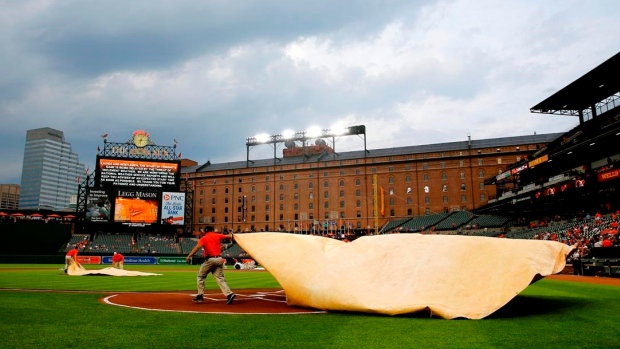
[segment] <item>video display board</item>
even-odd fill
[[[87,201],[85,217],[85,221],[90,222],[138,223],[151,224],[159,223],[163,225],[185,225],[185,204],[186,194],[183,192],[164,192],[140,190],[120,189],[90,189],[87,195]]]
[[[185,193],[179,192],[162,192],[161,211],[161,218],[162,224],[171,225],[184,225],[185,211]]]
[[[85,216],[85,221],[90,222],[109,222],[111,217],[112,200],[110,196],[110,192],[108,190],[98,189],[90,189],[87,195],[87,202]]]
[[[139,223],[152,224],[158,222],[158,217],[160,198],[158,192],[135,190],[116,190],[114,204],[114,222],[121,223]]]
[[[180,161],[136,160],[132,159],[110,158],[98,156],[95,177],[95,186],[101,188],[116,188],[120,187],[127,188],[174,190],[178,188],[180,183]]]

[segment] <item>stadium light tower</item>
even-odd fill
[[[291,130],[286,130],[278,134],[269,135],[264,133],[251,137],[246,138],[246,167],[250,167],[250,163],[254,163],[250,158],[250,149],[255,146],[266,144],[270,145],[273,149],[273,170],[275,173],[277,163],[282,160],[277,157],[277,149],[279,145],[297,141],[303,144],[304,162],[306,159],[305,151],[308,140],[326,138],[331,138],[334,152],[334,160],[337,155],[335,148],[336,137],[352,135],[362,136],[364,143],[364,154],[366,155],[368,152],[366,148],[366,134],[364,125],[357,125],[359,126],[339,127],[332,129],[322,129],[319,127],[312,127],[305,131],[300,131],[296,132]],[[273,227],[273,231],[276,231],[276,215],[274,214],[272,219]],[[277,175],[273,175],[273,182],[275,189]]]
[[[246,167],[255,162],[250,159],[250,149],[255,146],[266,144],[272,146],[274,153],[274,166],[281,160],[277,156],[277,148],[279,144],[292,141],[293,142],[298,141],[302,143],[305,150],[308,140],[324,138],[331,138],[332,146],[334,153],[334,159],[337,155],[335,148],[336,138],[354,135],[361,136],[364,141],[364,154],[368,153],[366,146],[366,132],[364,124],[356,126],[351,126],[347,127],[337,126],[331,129],[322,129],[319,127],[312,127],[304,131],[298,131],[286,130],[279,134],[269,135],[264,133],[254,136],[246,138]]]
[[[288,140],[288,139],[292,139],[295,135],[296,134],[295,131],[291,130],[287,130],[283,131],[281,135],[282,135],[283,139]]]
[[[319,138],[322,134],[323,133],[321,129],[319,127],[313,126],[315,127],[310,127],[305,133],[307,138],[310,139]],[[327,131],[329,130],[324,130]]]

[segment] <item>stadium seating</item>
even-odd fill
[[[477,216],[469,222],[470,225],[482,228],[490,228],[501,227],[503,226],[512,220],[512,218],[507,216],[495,215],[480,215]]]
[[[462,226],[468,222],[474,217],[473,213],[465,211],[453,211],[444,219],[435,226],[435,230],[455,230]]]
[[[134,253],[157,254],[168,254],[166,255],[175,254],[180,254],[181,250],[178,244],[175,240],[175,236],[159,235],[160,234],[154,235],[146,234],[139,237],[134,247]]]
[[[132,252],[132,236],[129,234],[120,234],[105,232],[99,232],[94,235],[92,240],[84,251],[91,253],[114,253],[112,252],[128,253]]]
[[[181,253],[186,255],[189,254],[198,241],[198,239],[194,238],[179,238],[179,244],[181,251]]]
[[[389,221],[380,231],[381,234],[387,233],[392,231],[398,228],[404,224],[405,223],[412,219],[410,216],[406,218],[394,220]]]
[[[441,214],[436,214],[424,216],[420,216],[414,217],[406,222],[402,226],[402,231],[411,232],[421,232],[430,230],[439,222],[446,218],[450,213],[439,213]]]
[[[494,236],[503,231],[500,229],[489,230],[483,228],[502,228],[512,221],[511,217],[504,216],[486,215],[477,216],[470,212],[466,211],[452,211],[454,212],[403,218],[390,221],[381,229],[380,233],[383,234],[397,232],[430,232],[448,235],[457,234],[457,230],[468,229],[485,229],[478,231],[474,231],[474,234],[468,233],[467,235]]]
[[[63,252],[67,252],[72,249],[77,245],[80,244],[81,247],[77,250],[80,252],[83,252],[87,246],[89,242],[89,235],[75,234],[77,235],[72,235],[69,241],[65,247]]]
[[[227,246],[222,249],[223,255],[226,257],[239,257],[243,256],[243,252],[238,244],[228,244]]]

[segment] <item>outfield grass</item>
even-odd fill
[[[620,348],[618,329],[620,322],[620,287],[567,282],[544,279],[532,285],[492,316],[481,320],[446,320],[429,317],[424,313],[395,317],[348,313],[289,315],[225,315],[159,312],[110,306],[100,302],[102,291],[194,291],[197,266],[126,266],[126,269],[162,273],[161,277],[68,277],[55,265],[0,265],[0,305],[0,348],[7,348],[503,348]],[[279,285],[269,273],[227,270],[226,277],[232,289],[275,287]],[[83,290],[92,292],[29,292],[20,289],[53,290]],[[207,281],[208,289],[218,289],[212,278]],[[88,266],[97,270],[102,266]]]

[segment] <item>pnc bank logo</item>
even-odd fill
[[[184,201],[185,198],[183,194],[176,194],[176,195],[173,193],[166,193],[162,195],[163,199],[167,201]]]

